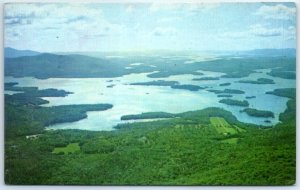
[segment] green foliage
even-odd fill
[[[71,143],[69,144],[65,147],[58,147],[54,148],[53,152],[51,153],[58,154],[62,154],[60,153],[67,154],[78,152],[80,151],[80,147],[79,147],[78,143]]]
[[[174,114],[163,112],[146,112],[148,113],[144,113],[133,115],[125,115],[121,117],[121,120],[130,120],[147,119],[164,118],[171,118],[176,116],[176,114]]]
[[[11,136],[28,135],[32,134],[41,133],[44,127],[50,125],[58,123],[69,122],[77,121],[87,117],[86,112],[89,111],[101,111],[109,109],[113,106],[109,104],[96,104],[88,105],[90,104],[76,105],[66,105],[49,107],[29,106],[19,106],[11,105],[6,98],[5,107],[5,136]]]
[[[276,89],[272,91],[268,92],[265,93],[268,94],[272,94],[277,96],[286,97],[293,99],[297,98],[296,97],[296,89],[294,88],[285,88],[281,89]]]
[[[200,77],[202,78],[197,78],[191,79],[195,81],[200,81],[213,80],[218,80],[221,78],[217,77]]]
[[[218,102],[229,105],[240,106],[245,107],[249,106],[249,105],[248,101],[244,100],[243,101],[230,99],[223,99]]]
[[[68,77],[72,78],[81,77],[117,77],[132,73],[140,73],[153,72],[147,76],[153,78],[157,78],[168,77],[174,75],[186,74],[203,75],[203,74],[195,71],[204,70],[226,73],[227,74],[221,77],[233,78],[246,77],[257,69],[264,69],[273,68],[271,74],[272,76],[276,70],[276,75],[295,75],[295,73],[285,71],[295,71],[296,60],[294,56],[274,56],[270,55],[266,56],[249,56],[239,59],[227,59],[227,57],[215,60],[205,61],[188,64],[182,64],[189,59],[185,58],[176,60],[168,60],[168,62],[152,56],[138,56],[136,57],[128,56],[128,59],[116,60],[110,60],[80,55],[58,55],[45,53],[40,55],[12,58],[5,58],[5,76],[10,76],[19,77],[30,76],[43,79],[53,77]],[[129,69],[125,69],[133,62],[142,62],[145,64]],[[278,74],[279,70],[273,69],[277,67],[284,67],[280,70],[284,73]],[[155,68],[148,66],[150,65],[155,65]]]
[[[176,81],[170,81],[160,80],[156,80],[158,81],[143,82],[132,83],[129,85],[138,85],[153,86],[170,86],[175,85],[180,83]]]
[[[248,115],[256,117],[270,117],[274,118],[274,113],[270,111],[260,110],[255,109],[251,108],[247,108],[245,109],[241,112],[246,112]]]
[[[229,83],[222,83],[218,85],[220,86],[230,86],[232,84],[228,82]]]
[[[216,94],[226,93],[227,94],[244,94],[245,92],[241,90],[231,89],[226,89],[224,90],[209,90],[207,91],[214,92]]]
[[[119,125],[117,130],[106,132],[101,132],[77,130],[43,130],[45,124],[53,122],[63,122],[67,119],[81,117],[89,110],[108,109],[112,105],[81,105],[59,106],[46,108],[38,106],[13,104],[9,99],[5,99],[5,184],[42,184],[115,185],[291,185],[295,183],[296,175],[296,99],[294,93],[296,89],[277,89],[273,93],[277,95],[290,97],[286,111],[280,115],[281,123],[271,128],[263,129],[256,126],[239,122],[230,112],[219,108],[209,108],[177,114],[175,118],[170,118],[165,120],[137,123],[130,123]],[[217,117],[221,127],[229,131],[229,135],[219,134],[214,127]],[[42,134],[36,139],[32,141],[24,137],[31,134]],[[58,150],[61,146],[64,153],[53,154],[52,150]],[[80,146],[80,150],[75,154],[65,154],[65,152],[77,150]]]
[[[83,152],[87,154],[107,153],[113,152],[116,148],[116,145],[108,139],[103,138],[99,138],[92,141],[88,141],[88,142],[83,144],[82,149]]]
[[[271,76],[276,77],[287,79],[296,79],[296,74],[295,70],[293,71],[281,71],[277,69],[272,69],[272,71],[268,73],[267,74]]]
[[[252,99],[257,97],[255,96],[247,96],[244,98],[248,99]]]
[[[8,137],[37,134],[38,133],[42,133],[45,126],[58,123],[78,121],[79,120],[87,117],[86,112],[89,111],[101,111],[106,110],[112,108],[112,104],[96,104],[88,105],[90,104],[74,105],[67,105],[48,107],[42,107],[38,105],[48,103],[48,101],[41,99],[40,96],[44,97],[49,95],[54,96],[60,96],[61,92],[65,95],[67,92],[54,89],[38,90],[34,87],[17,87],[22,89],[25,92],[23,93],[11,95],[5,95],[5,136]],[[6,86],[14,87],[15,83],[7,83]],[[34,93],[31,95],[32,91]]]
[[[17,94],[9,95],[5,94],[5,102],[9,102],[7,103],[11,105],[24,106],[36,106],[49,103],[49,101],[43,99],[38,97],[33,97],[28,94],[21,93],[23,94]]]
[[[81,104],[79,105],[66,105],[47,107],[38,107],[32,110],[33,117],[35,121],[37,121],[41,123],[45,126],[52,125],[57,123],[72,122],[80,120],[87,117],[87,116],[86,112],[91,111],[103,111],[112,108],[112,104]]]
[[[205,89],[204,88],[196,85],[191,85],[183,84],[185,85],[180,85],[179,82],[175,81],[171,81],[157,80],[159,81],[142,82],[135,83],[131,83],[131,85],[137,85],[154,86],[169,86],[174,89],[183,89],[193,91],[197,91],[201,89]]]
[[[37,87],[21,87],[15,86],[19,83],[13,83],[15,82],[10,83],[5,83],[5,90],[18,91],[24,92],[11,95],[9,95],[5,94],[5,101],[13,105],[19,105],[23,106],[25,105],[30,106],[34,105],[35,106],[49,103],[48,101],[41,98],[39,97],[64,97],[71,93],[72,92],[67,92],[63,90],[51,89],[46,89],[40,90],[39,91]]]
[[[176,89],[183,89],[193,91],[197,91],[201,89],[204,89],[204,87],[196,86],[198,85],[192,85],[184,84],[182,85],[172,85],[171,88]]]
[[[66,184],[141,185],[267,185],[287,185],[295,183],[295,150],[295,123],[288,120],[268,130],[261,129],[238,122],[230,112],[217,108],[208,108],[203,110],[183,113],[179,118],[142,123],[133,123],[114,131],[106,132],[100,132],[73,130],[67,130],[47,131],[35,141],[27,140],[23,137],[16,137],[5,139],[5,183],[10,184]],[[223,118],[233,129],[235,125],[241,130],[248,130],[233,136],[220,136],[210,124],[210,117]],[[81,151],[76,154],[52,154],[54,147],[64,147],[71,143],[79,143]],[[284,112],[289,115],[295,119],[295,112]],[[295,108],[295,104],[289,105]]]
[[[239,127],[233,127],[229,124],[227,122],[224,118],[218,117],[210,117],[210,120],[211,124],[219,134],[230,135],[234,135],[239,133],[238,128]]]
[[[29,95],[32,97],[64,97],[68,95],[68,94],[72,94],[72,92],[68,92],[63,90],[52,89],[54,88],[40,90],[39,91],[37,87],[24,87],[14,86],[18,84],[19,83],[12,82],[10,83],[5,83],[5,90],[16,91],[23,91],[24,93],[19,94],[15,94],[15,96],[24,96]]]
[[[229,138],[227,139],[221,140],[221,142],[226,143],[233,144],[237,144],[237,143],[239,139],[240,138]]]
[[[256,80],[241,80],[237,82],[243,83],[258,84],[275,84],[274,80],[266,78],[259,78],[255,81]]]
[[[53,54],[46,53],[35,56],[31,56],[12,58],[5,58],[5,76],[11,76],[18,77],[31,76],[43,79],[53,77],[59,78],[60,77],[69,77],[73,78],[80,77],[114,77],[121,76],[125,74],[128,74],[132,71],[129,71],[124,68],[122,63],[114,62],[114,64],[110,64],[110,61],[98,58],[91,57],[80,55],[59,55]],[[21,67],[22,69],[18,69]]]
[[[219,94],[221,95],[217,95],[217,97],[224,97],[229,98],[234,96],[227,94]]]
[[[279,119],[283,122],[289,122],[292,123],[293,121],[295,125],[296,123],[296,109],[295,105],[296,103],[296,99],[290,99],[287,103],[287,108],[285,112],[280,114],[279,117]]]

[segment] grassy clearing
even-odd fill
[[[219,134],[231,134],[231,135],[239,133],[237,132],[239,131],[235,128],[231,127],[231,126],[224,118],[218,117],[210,117],[210,121],[212,125],[216,130]]]
[[[237,143],[239,139],[240,138],[231,138],[227,139],[221,140],[221,142],[226,143],[233,144],[237,144]]]
[[[234,128],[240,133],[246,132],[246,130],[236,126],[237,125],[233,125]]]
[[[53,152],[51,152],[57,154],[62,153],[66,154],[73,153],[81,150],[80,149],[79,143],[71,143],[65,147],[58,147],[54,148]]]

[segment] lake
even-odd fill
[[[43,80],[29,77],[19,78],[9,77],[5,77],[5,82],[19,82],[18,86],[25,86],[23,87],[35,86],[40,89],[53,88],[66,90],[75,93],[64,97],[51,97],[43,98],[50,102],[42,106],[51,106],[75,104],[84,104],[107,103],[113,104],[113,108],[105,111],[87,112],[88,118],[76,122],[55,124],[46,128],[51,129],[79,129],[99,131],[106,130],[114,130],[113,126],[123,122],[133,122],[131,121],[120,121],[121,115],[136,114],[144,112],[151,112],[160,111],[174,113],[179,113],[189,111],[198,110],[209,107],[221,107],[233,113],[239,121],[261,125],[273,125],[279,122],[278,118],[280,113],[284,112],[288,98],[267,94],[264,93],[279,88],[295,88],[296,84],[295,80],[284,79],[270,76],[265,74],[271,70],[265,69],[251,74],[247,77],[241,78],[221,78],[220,80],[202,81],[193,81],[192,78],[207,77],[219,77],[225,74],[223,73],[204,71],[197,71],[205,74],[201,76],[197,76],[188,74],[171,76],[166,78],[147,78],[148,73],[130,74],[115,78],[51,78]],[[244,107],[226,105],[218,102],[222,98],[218,97],[215,93],[207,91],[212,89],[221,90],[225,88],[243,90],[246,94],[234,94],[232,99],[245,100],[245,96],[257,96],[252,99],[247,99],[250,105],[249,107],[264,110],[268,110],[274,112],[275,118],[264,118],[252,117],[240,112]],[[197,91],[193,91],[178,89],[173,89],[168,86],[146,86],[128,85],[131,83],[152,81],[154,80],[178,81],[181,84],[192,84],[208,88]],[[255,80],[262,77],[274,80],[275,84],[252,84],[238,83],[239,80]],[[220,83],[230,82],[231,86],[219,86]],[[6,94],[13,94],[13,91],[5,91]],[[272,121],[269,123],[264,122],[266,119]]]

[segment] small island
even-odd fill
[[[191,80],[195,81],[199,81],[212,80],[218,80],[221,78],[217,77],[202,77],[200,78],[195,78]]]
[[[255,96],[247,96],[244,98],[248,99],[252,99],[257,97]]]
[[[142,82],[134,83],[130,83],[130,85],[137,85],[154,86],[168,86],[174,89],[181,89],[193,91],[197,91],[201,89],[203,89],[206,87],[202,87],[195,85],[186,84],[180,85],[179,82],[175,81],[170,81],[160,80],[156,80],[158,81]]]
[[[284,88],[280,89],[276,89],[272,91],[266,92],[266,94],[270,94],[282,97],[286,97],[288,98],[295,99],[296,97],[296,88]]]
[[[24,93],[20,93],[16,96],[22,97],[21,96],[41,97],[64,97],[70,94],[73,94],[73,92],[70,92],[62,90],[54,89],[52,88],[40,90],[36,87],[24,87],[14,86],[18,84],[19,83],[5,83],[5,90],[16,91],[22,92]]]
[[[112,84],[110,85],[105,86],[108,88],[112,88],[116,85]]]
[[[217,95],[217,97],[225,97],[229,98],[233,96],[232,95],[226,94],[219,94],[221,95]]]
[[[144,82],[130,83],[130,85],[137,85],[152,86],[170,86],[175,85],[180,83],[176,81],[168,81],[162,80],[158,80],[156,81]]]
[[[269,75],[275,77],[277,77],[285,79],[296,79],[296,72],[294,71],[282,71],[277,69],[273,69],[271,72],[267,73]]]
[[[184,84],[186,85],[172,85],[171,88],[176,89],[181,89],[193,91],[197,91],[201,89],[204,89],[204,87],[202,87],[195,85],[190,85]]]
[[[125,115],[121,117],[121,120],[131,120],[148,119],[165,118],[174,118],[175,116],[175,114],[173,114],[165,112],[145,112],[147,113],[135,114],[129,115]]]
[[[17,82],[8,82],[4,84],[5,88],[5,89],[16,85],[19,83]]]
[[[216,94],[223,94],[221,93],[230,94],[244,94],[245,92],[240,90],[232,89],[227,89],[223,90],[207,90],[210,92],[214,92]]]
[[[53,88],[40,90],[36,87],[15,87],[16,83],[5,83],[6,89],[10,89],[12,88],[24,92],[16,94],[10,95],[5,95],[5,99],[6,105],[10,107],[14,106],[18,108],[20,112],[31,117],[35,121],[40,123],[44,126],[48,126],[54,124],[68,122],[72,122],[80,120],[86,118],[87,116],[86,112],[91,111],[102,111],[113,108],[113,104],[85,104],[65,105],[46,107],[39,106],[50,102],[41,98],[46,97],[62,97],[66,96],[71,93],[63,90],[51,89]]]
[[[260,110],[255,109],[251,108],[247,108],[242,111],[243,112],[244,112],[248,114],[249,116],[258,117],[263,117],[267,118],[269,117],[274,118],[274,113],[270,111]]]
[[[66,105],[47,107],[41,107],[41,108],[37,110],[33,110],[35,116],[35,120],[40,122],[47,126],[59,123],[72,122],[78,121],[82,119],[87,118],[87,116],[86,112],[91,111],[104,111],[108,109],[110,109],[114,106],[111,104],[80,104],[76,105]],[[43,117],[47,114],[47,118]]]
[[[275,84],[274,80],[266,78],[259,78],[256,80],[241,80],[237,82],[242,83],[257,84]]]
[[[238,106],[245,107],[249,106],[249,105],[248,101],[244,100],[243,101],[231,99],[223,99],[218,102],[229,105]]]
[[[232,84],[228,82],[226,83],[222,83],[218,85],[220,86],[228,86]]]

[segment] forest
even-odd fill
[[[59,122],[63,118],[69,118],[64,113],[71,113],[70,118],[84,115],[84,111],[93,109],[100,110],[109,108],[109,105],[75,105],[70,108],[64,106],[44,108],[22,104],[14,105],[10,99],[5,100],[5,184],[59,184],[138,185],[245,185],[290,185],[295,183],[296,146],[295,119],[295,89],[276,89],[273,93],[279,96],[286,96],[290,97],[287,110],[280,115],[280,123],[273,127],[266,128],[240,122],[229,112],[219,108],[210,108],[178,114],[173,118],[168,113],[150,113],[140,115],[149,118],[160,117],[161,114],[169,119],[148,122],[119,124],[114,131],[102,132],[78,130],[44,130],[45,126],[52,122]],[[53,110],[55,114],[51,117]]]

